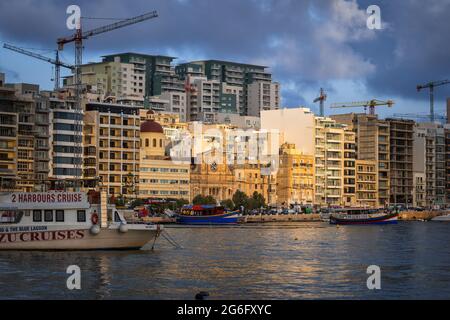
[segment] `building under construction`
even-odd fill
[[[413,138],[415,122],[412,120],[388,118],[386,120],[389,125],[390,131],[390,204],[407,205],[412,205],[413,201]]]

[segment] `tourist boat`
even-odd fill
[[[431,218],[431,221],[446,222],[450,222],[450,214],[448,214],[446,215],[438,216],[433,218],[432,220]]]
[[[176,215],[176,221],[178,224],[189,225],[228,225],[237,224],[245,222],[244,217],[237,211],[229,211],[224,208],[225,207],[213,205],[189,205],[183,207],[180,213]]]
[[[88,193],[80,192],[51,191],[40,193],[0,193],[0,250],[114,250],[139,249],[149,242],[156,240],[161,231],[161,227],[153,224],[137,223],[128,223],[125,219],[123,214],[112,205],[108,205],[106,192],[92,192]]]
[[[383,224],[394,224],[398,222],[398,212],[394,211],[390,211],[373,209],[351,208],[345,208],[343,209],[337,209],[333,211],[330,215],[330,224],[337,225],[360,225]]]

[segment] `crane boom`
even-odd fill
[[[417,86],[417,91],[419,92],[423,89],[424,89],[428,88],[430,92],[430,121],[434,123],[435,118],[434,107],[434,88],[437,87],[445,85],[450,84],[450,80],[444,80],[440,81],[436,81],[430,82],[426,84]]]
[[[53,59],[36,53],[14,46],[6,43],[2,46],[6,49],[20,53],[24,55],[30,56],[40,60],[45,61],[54,65],[60,66],[68,69],[73,70],[74,66],[62,62],[58,59]]]
[[[407,114],[409,113],[403,114],[397,113],[393,115],[393,117],[398,118],[414,119],[419,120],[429,120],[429,115],[417,114]],[[447,117],[445,116],[435,116],[435,120],[446,121],[447,121]]]
[[[386,106],[391,107],[395,104],[393,100],[383,101],[375,99],[368,101],[361,101],[345,103],[335,103],[331,105],[331,108],[349,108],[362,107],[366,108],[369,107],[370,115],[375,115],[375,108],[379,106]]]
[[[81,72],[83,49],[83,41],[90,37],[142,22],[154,18],[158,17],[157,11],[153,11],[128,19],[127,19],[91,30],[84,32],[82,30],[81,21],[77,22],[79,26],[74,35],[57,39],[58,49],[63,50],[65,44],[74,42],[75,50],[74,80],[75,88],[75,109],[81,116],[82,112],[81,100],[82,86],[82,76]],[[81,142],[82,132],[82,117],[77,118],[75,125],[75,135],[81,139],[75,139],[76,143],[75,145],[78,150],[82,150]],[[82,174],[82,152],[78,151],[76,155],[75,169],[77,178],[77,188],[80,181]]]
[[[128,19],[127,19],[91,30],[87,31],[81,33],[81,39],[87,39],[92,36],[104,33],[121,28],[135,24],[141,22],[154,18],[158,17],[157,11],[153,11],[148,13]],[[62,50],[65,44],[76,41],[78,38],[77,34],[68,37],[60,38],[57,41],[60,50]]]

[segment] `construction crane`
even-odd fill
[[[331,108],[347,108],[364,107],[366,111],[367,109],[368,107],[369,109],[369,114],[371,115],[375,115],[375,108],[379,106],[387,106],[390,108],[396,103],[392,100],[384,101],[373,99],[374,100],[366,101],[355,102],[345,103],[336,103],[331,105]]]
[[[325,92],[323,88],[321,88],[320,91],[319,97],[316,98],[313,102],[315,103],[320,102],[320,116],[323,117],[324,117],[325,114],[324,109],[324,102],[325,102],[327,98],[327,94]]]
[[[55,79],[54,77],[55,85],[55,91],[59,90],[60,88],[60,68],[63,67],[69,69],[73,71],[74,70],[74,66],[61,62],[59,58],[59,52],[60,51],[56,50],[56,55],[55,59],[44,56],[24,49],[6,43],[2,46],[6,49],[25,55],[47,62],[51,64],[55,65]]]
[[[413,119],[421,121],[425,121],[430,120],[430,116],[429,115],[417,114],[394,114],[393,116],[394,118]],[[447,117],[445,116],[436,116],[435,114],[434,120],[443,121],[443,122],[447,122]]]
[[[72,42],[75,42],[75,61],[74,70],[75,102],[75,109],[80,114],[82,113],[81,102],[81,94],[82,82],[81,71],[82,61],[83,41],[93,36],[108,32],[158,17],[156,10],[148,13],[128,19],[123,20],[104,26],[96,28],[92,30],[83,32],[82,29],[81,21],[77,21],[77,27],[76,32],[72,36],[60,38],[57,40],[58,50],[63,50],[65,45]],[[76,146],[79,152],[77,154],[78,159],[75,161],[76,165],[76,176],[81,179],[81,167],[82,151],[81,153],[82,122],[81,117],[77,117],[76,128]]]
[[[419,92],[423,89],[429,88],[430,94],[430,113],[429,117],[431,122],[434,122],[435,118],[434,109],[434,88],[437,87],[445,85],[450,84],[450,80],[444,80],[442,81],[435,81],[422,85],[418,85],[417,87],[417,91]]]

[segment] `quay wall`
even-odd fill
[[[407,221],[430,220],[435,217],[447,214],[450,212],[446,211],[404,211],[399,214],[399,220],[406,221]]]
[[[289,214],[287,215],[265,215],[247,216],[247,223],[258,223],[279,222],[316,222],[321,221],[320,214]]]

